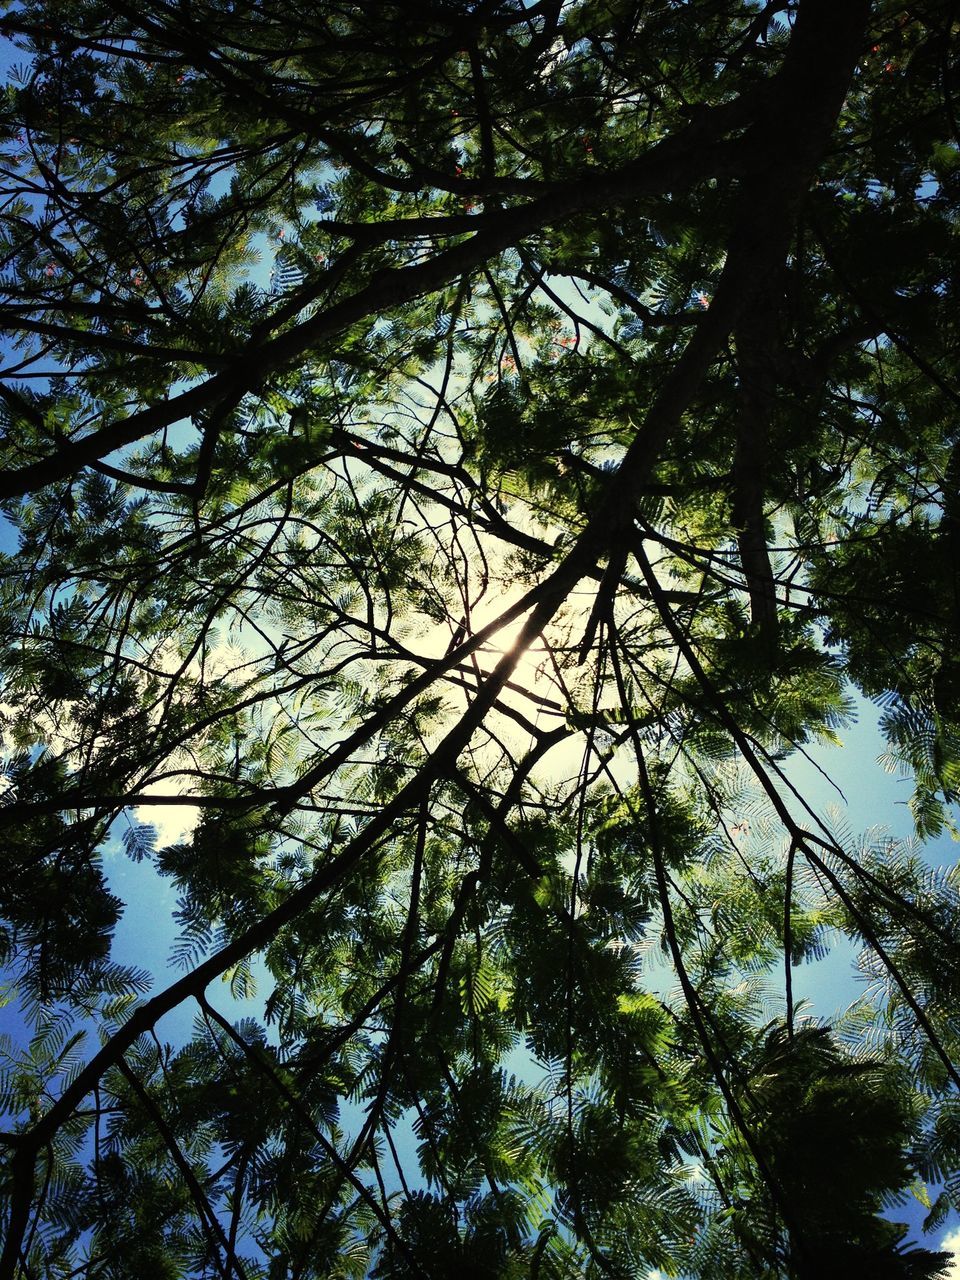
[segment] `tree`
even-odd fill
[[[892,765],[911,770],[918,834],[937,835],[960,791],[958,477],[956,5],[888,0],[415,0],[411,2],[24,0],[0,20],[26,61],[4,93],[2,241],[5,373],[0,498],[18,545],[3,556],[4,964],[30,1035],[3,1042],[5,1240],[0,1277],[632,1276],[933,1278],[947,1259],[906,1241],[888,1211],[909,1186],[940,1185],[928,1223],[960,1210],[958,881],[896,841],[856,842],[830,829],[793,785],[787,760],[849,719],[854,688],[883,704]],[[105,873],[105,848],[118,839],[178,886],[181,973],[172,980],[117,963],[110,940],[123,908]],[[861,943],[871,989],[834,1028],[817,1023],[793,998],[793,970],[841,932]],[[141,805],[189,807],[195,825],[163,847],[135,812]],[[198,1014],[189,1043],[164,1044],[161,1017],[186,1004]],[[236,995],[261,982],[263,1018],[233,1021],[224,979]]]

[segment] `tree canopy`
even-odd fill
[[[5,332],[0,400],[0,718],[4,759],[0,956],[19,1030],[0,1041],[4,1223],[0,1280],[207,1277],[229,1280],[647,1277],[934,1280],[948,1259],[910,1240],[896,1210],[912,1186],[935,1227],[960,1209],[960,880],[907,843],[834,830],[795,784],[789,757],[836,738],[861,696],[880,703],[890,767],[908,774],[918,837],[949,831],[960,790],[960,348],[956,288],[960,167],[957,4],[939,0],[137,0],[6,0],[0,27],[14,51],[0,118],[0,298]],[[119,962],[113,933],[125,909],[109,871],[118,856],[148,861],[177,891],[175,968],[157,973]],[[860,996],[831,1026],[794,997],[795,970],[845,935],[862,951]],[[195,1014],[192,1036],[167,1043],[162,1019],[182,1007]],[[160,840],[139,809],[182,816],[180,838]],[[232,999],[258,990],[260,1017],[236,1019]]]

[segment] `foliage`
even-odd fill
[[[0,1047],[6,1216],[0,1277],[490,1277],[667,1276],[934,1279],[947,1259],[906,1241],[895,1207],[912,1187],[937,1227],[960,1205],[957,881],[903,845],[831,832],[792,787],[786,759],[849,722],[855,690],[882,703],[891,767],[910,774],[918,834],[941,831],[960,792],[960,557],[957,32],[951,5],[891,0],[386,0],[25,1],[5,5],[0,27],[21,55],[2,99],[0,472],[5,878],[0,949],[18,1026]],[[179,894],[173,975],[120,965],[112,941],[124,909],[109,872],[123,856],[147,864]],[[860,944],[867,991],[835,1028],[817,1023],[793,997],[793,972],[843,934]],[[183,1007],[197,1014],[191,1036],[167,1044],[162,1018]],[[232,1000],[259,992],[260,1018],[233,1019]],[[147,804],[180,828],[159,833],[136,816]]]

